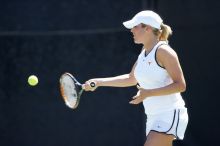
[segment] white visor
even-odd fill
[[[146,10],[147,11],[142,11],[136,14],[131,20],[124,22],[123,23],[123,24],[126,28],[131,29],[136,26],[142,23],[148,25],[149,25],[155,28],[160,29],[162,28],[160,27],[163,21],[160,16],[156,13],[152,11]]]

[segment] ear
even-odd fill
[[[145,32],[152,32],[153,30],[154,29],[150,26],[146,26],[145,30],[147,31]]]
[[[148,32],[150,29],[149,25],[148,27],[147,25],[145,28],[145,32],[146,30]]]

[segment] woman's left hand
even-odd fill
[[[148,93],[149,95],[149,90],[143,88],[138,85],[137,86],[138,90],[137,94],[133,97],[132,98],[133,100],[128,103],[133,104],[139,104],[140,103],[149,96]]]

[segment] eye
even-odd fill
[[[139,26],[135,26],[132,28],[137,28]]]

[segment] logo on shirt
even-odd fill
[[[148,65],[149,65],[153,62],[150,61],[148,61]]]

